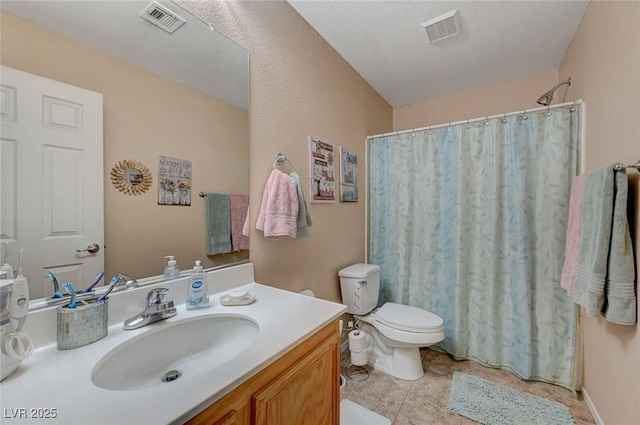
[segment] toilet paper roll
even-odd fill
[[[363,366],[367,364],[368,357],[367,356],[367,350],[364,350],[359,352],[351,351],[351,363],[354,365],[359,366]]]
[[[357,330],[353,330],[348,334],[349,347],[350,351],[355,352],[361,352],[367,349],[368,343],[365,331]]]

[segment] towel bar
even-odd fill
[[[618,163],[613,166],[614,170],[619,171],[620,171],[627,168],[634,168],[639,171],[640,171],[640,158],[635,164],[625,165],[621,163]]]

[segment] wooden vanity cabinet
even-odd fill
[[[340,341],[337,321],[334,321],[304,341],[215,403],[186,423],[192,425],[339,425],[339,397]]]

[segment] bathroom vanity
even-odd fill
[[[111,294],[109,302],[109,335],[103,339],[88,345],[70,350],[57,350],[55,308],[40,309],[29,314],[25,331],[31,336],[37,349],[29,359],[25,360],[18,371],[0,384],[2,393],[0,404],[3,424],[34,423],[81,424],[244,424],[339,424],[339,364],[340,342],[337,320],[346,309],[343,305],[273,288],[253,282],[253,269],[250,263],[207,273],[212,307],[190,312],[184,306],[187,278],[166,282],[158,282]],[[122,321],[143,309],[147,291],[161,287],[170,288],[166,298],[174,301],[177,307],[177,316],[135,330],[123,331]],[[219,299],[231,290],[250,291],[257,301],[245,306],[223,306]],[[179,379],[163,382],[155,372],[164,374],[169,367],[165,356],[182,356],[170,366],[183,372]],[[203,327],[218,333],[203,342]],[[195,350],[192,356],[185,360],[185,348]]]
[[[248,380],[236,389],[186,423],[190,425],[246,425],[253,424],[268,425],[300,424],[311,425],[338,424],[340,396],[339,391],[339,368],[340,342],[336,322],[332,322],[291,350],[271,365]]]

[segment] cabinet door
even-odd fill
[[[224,411],[222,410],[223,406],[215,404],[187,422],[186,425],[249,425],[251,412],[250,409],[250,405],[247,398],[246,406],[242,406],[237,410],[233,409],[229,410],[223,415]]]
[[[338,425],[338,419],[339,387],[338,340],[333,338],[324,342],[290,369],[254,395],[253,401],[255,425]]]
[[[240,424],[237,412],[233,411],[231,411],[226,415],[222,418],[214,423],[213,425],[240,425]]]

